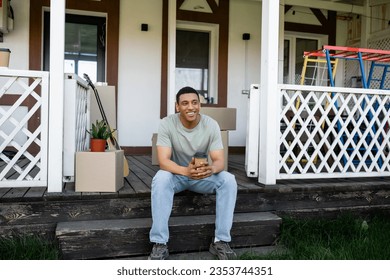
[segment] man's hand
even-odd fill
[[[189,172],[189,178],[196,180],[202,179],[211,176],[213,173],[212,166],[208,165],[209,164],[204,162],[197,164],[195,164],[195,160],[193,157],[192,159],[188,166]]]

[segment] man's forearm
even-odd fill
[[[217,160],[212,162],[212,173],[215,174],[220,172],[224,170],[224,160]]]
[[[188,177],[189,176],[188,169],[187,167],[184,167],[177,164],[171,160],[165,160],[161,162],[160,163],[160,168],[166,171],[170,172],[174,174],[186,176]]]

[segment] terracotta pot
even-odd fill
[[[91,152],[104,152],[105,150],[106,144],[106,140],[101,139],[97,139],[91,138],[90,144],[90,148]]]

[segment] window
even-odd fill
[[[303,67],[304,58],[303,55],[304,51],[310,51],[319,49],[319,46],[321,46],[321,38],[313,38],[301,36],[286,35],[284,42],[284,56],[283,79],[283,83],[296,84],[300,84],[301,80],[301,75]],[[308,67],[306,70],[306,76],[311,76],[315,75],[313,68]]]
[[[64,73],[75,73],[82,77],[83,73],[87,73],[93,82],[100,81],[105,82],[105,35],[106,19],[102,17],[97,17],[66,14],[65,35],[65,60]],[[45,22],[44,27],[44,70],[49,70],[50,40],[50,12],[45,12],[44,18]]]
[[[177,24],[176,39],[176,68],[175,72],[176,86],[176,92],[181,88],[185,86],[190,86],[196,89],[203,96],[202,101],[204,103],[214,104],[218,102],[217,97],[217,53],[218,49],[217,32],[217,27],[211,24],[187,23],[180,22]]]

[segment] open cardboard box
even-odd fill
[[[200,112],[200,114],[203,114],[209,116],[218,122],[219,126],[220,126],[220,130],[236,130],[236,108],[214,107],[201,107]]]

